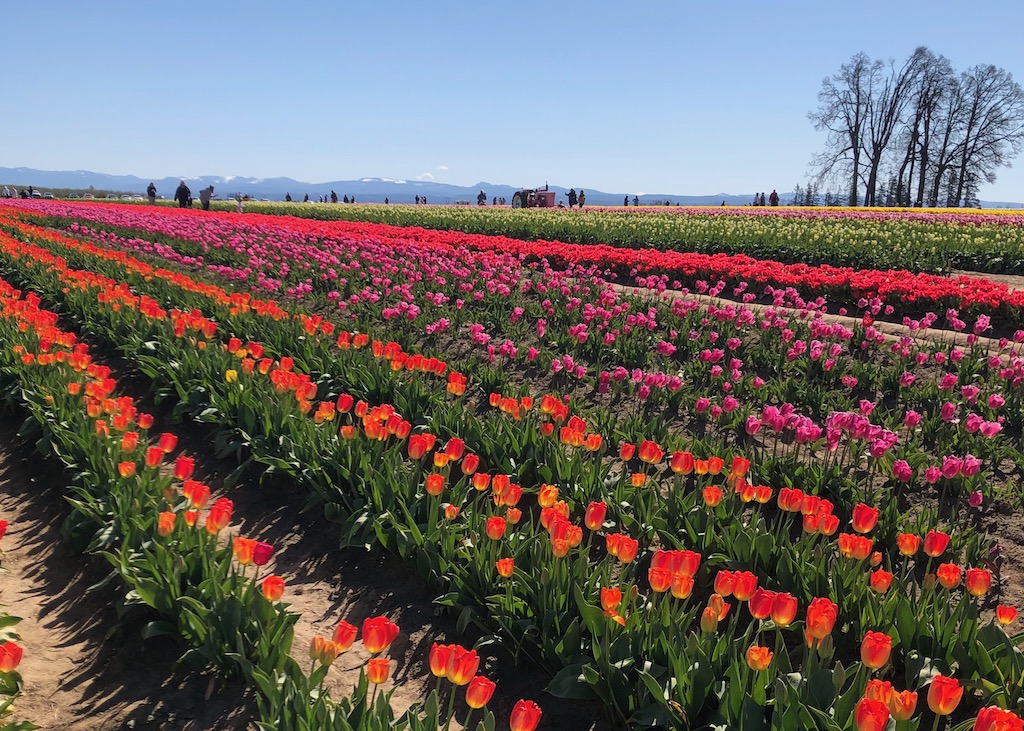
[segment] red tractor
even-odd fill
[[[511,208],[531,208],[535,207],[548,208],[554,208],[556,205],[555,201],[556,193],[549,190],[546,185],[544,189],[523,189],[513,194]]]

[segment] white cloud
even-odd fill
[[[437,169],[441,171],[448,171],[450,168],[446,165],[437,165]]]
[[[417,180],[433,180],[434,176],[429,172],[425,172],[417,176]]]

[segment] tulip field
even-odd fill
[[[1024,521],[1024,289],[947,270],[1018,272],[1022,219],[1013,214],[819,212],[603,211],[577,215],[401,206],[281,206],[244,214],[112,204],[17,201],[0,205],[0,388],[6,407],[29,419],[43,451],[70,469],[68,542],[111,563],[117,579],[104,589],[150,613],[149,631],[181,637],[189,661],[253,689],[259,729],[556,729],[544,707],[575,700],[600,708],[609,729],[1024,730],[1024,636],[1016,605],[1024,596],[1024,548],[998,530]],[[311,531],[329,531],[339,545],[396,557],[422,578],[465,641],[433,645],[421,660],[434,688],[409,709],[395,710],[392,645],[404,630],[389,616],[335,617],[332,632],[293,649],[295,630],[309,619],[289,609],[289,576],[274,568],[279,547],[237,528],[232,499],[196,478],[195,458],[224,462],[231,475],[223,490],[285,480],[306,509]],[[15,701],[34,681],[18,675],[17,605],[0,617],[1,728],[32,728]],[[496,714],[494,657],[536,671],[537,687]],[[181,448],[174,430],[156,434],[154,411],[210,436],[203,455]],[[352,689],[325,682],[358,642],[364,662]],[[127,370],[147,393],[131,396],[119,377]]]

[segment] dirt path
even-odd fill
[[[24,693],[16,706],[15,718],[31,720],[44,729],[95,730],[109,731],[138,728],[199,731],[246,728],[251,701],[239,686],[228,687],[207,702],[202,701],[208,680],[195,674],[175,673],[173,664],[185,648],[170,640],[141,641],[138,621],[119,625],[114,607],[118,592],[114,583],[91,592],[88,588],[104,577],[107,568],[98,560],[71,553],[60,537],[60,524],[69,511],[63,496],[64,474],[53,462],[29,455],[32,445],[19,442],[10,415],[4,415],[0,430],[0,516],[9,521],[8,532],[0,544],[4,551],[3,566],[10,572],[0,575],[0,600],[7,611],[24,619],[17,627],[25,654],[19,669],[24,679]]]

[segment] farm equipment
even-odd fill
[[[546,185],[544,189],[522,189],[513,194],[512,201],[512,208],[532,208],[536,207],[545,208],[551,208],[555,207],[556,192],[548,190]]]

